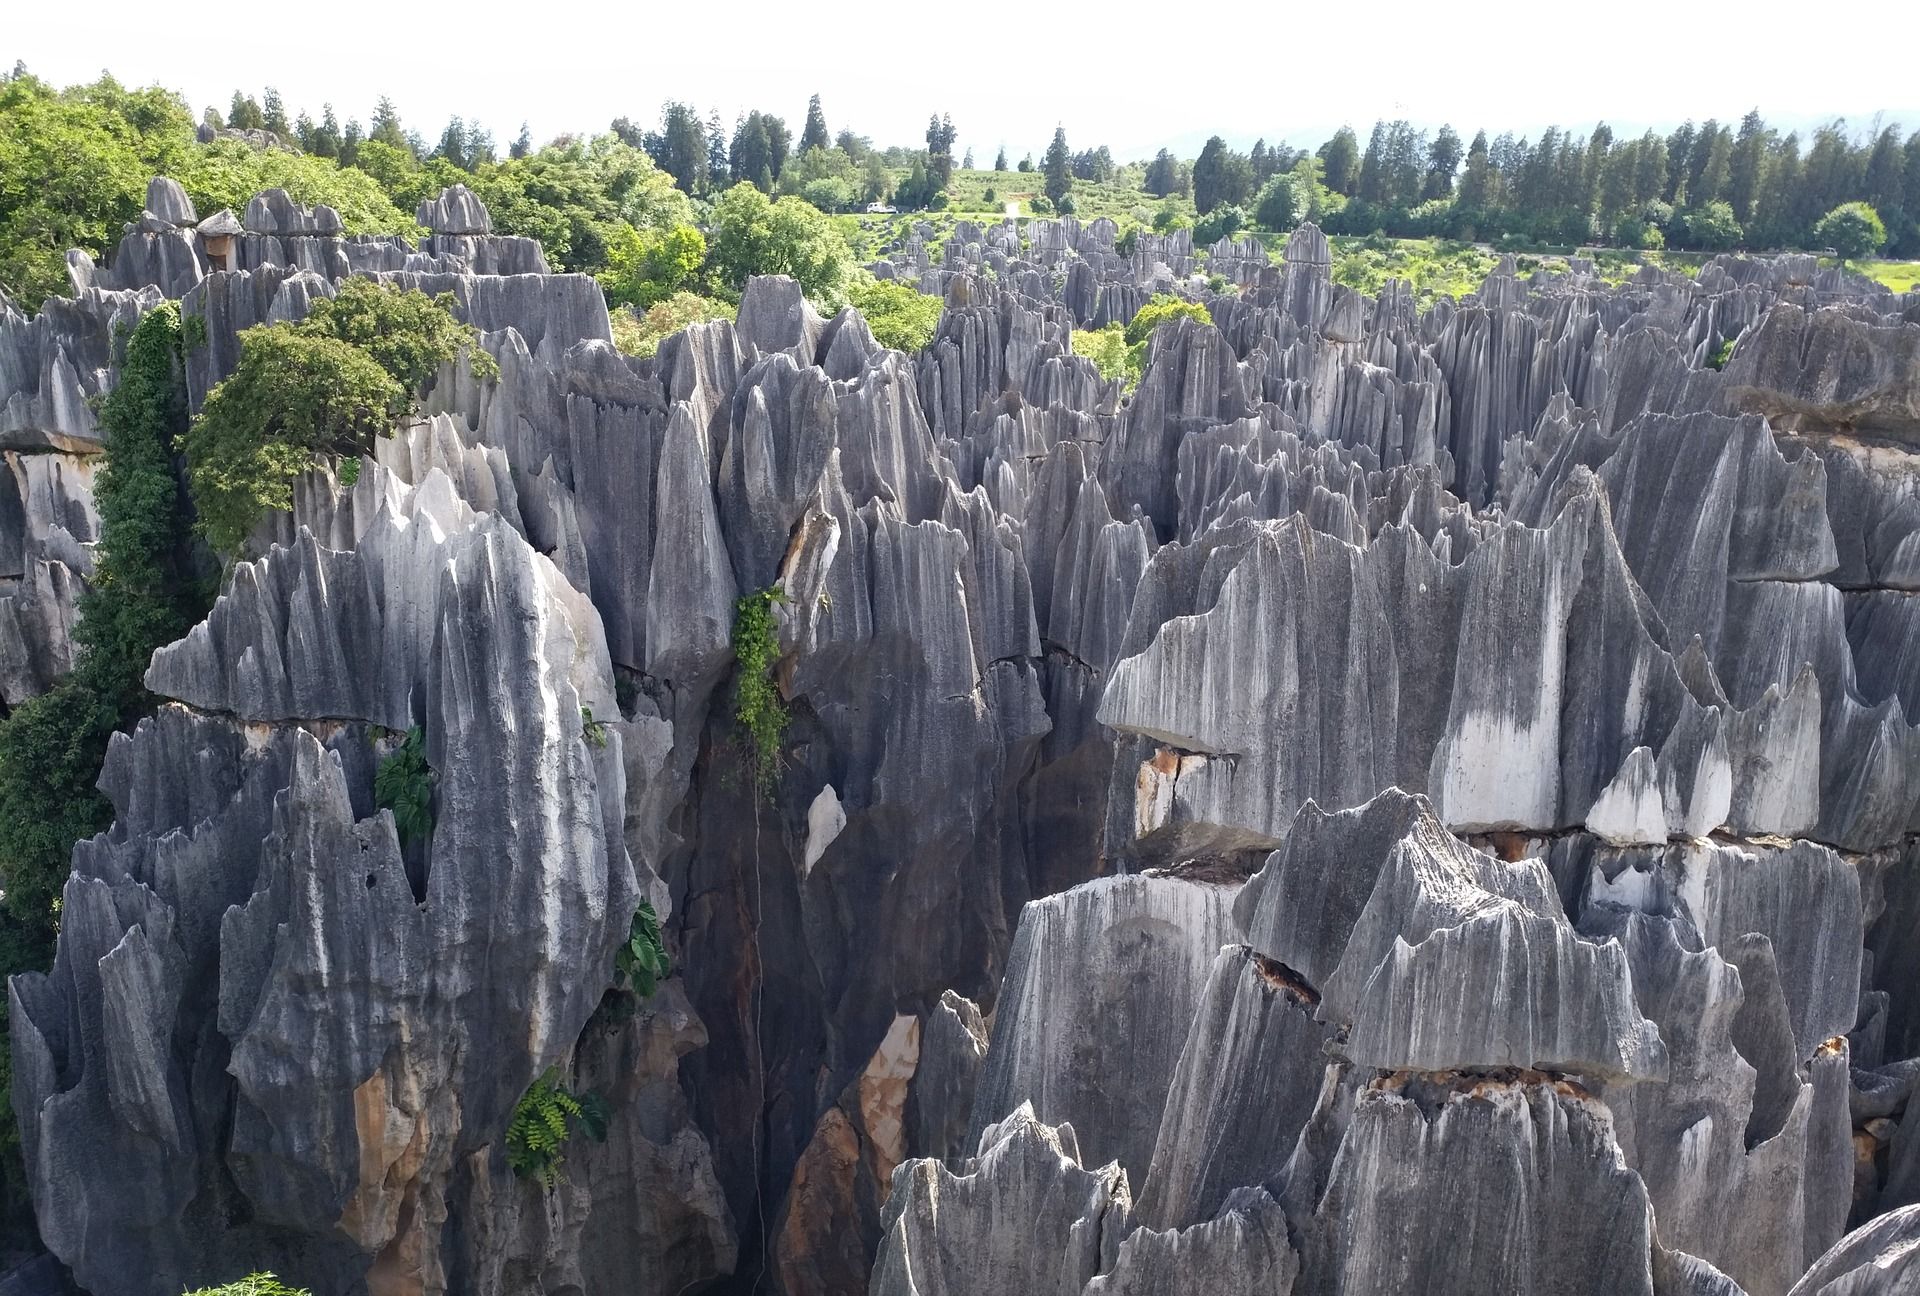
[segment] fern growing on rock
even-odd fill
[[[775,586],[741,596],[737,602],[732,638],[736,665],[734,719],[744,742],[755,786],[763,795],[771,792],[778,767],[779,746],[789,720],[788,713],[772,674],[780,653],[773,604],[786,601],[786,595]]]
[[[632,918],[628,940],[617,950],[614,979],[616,988],[625,989],[630,986],[641,998],[650,997],[670,971],[670,962],[664,947],[659,919],[650,902],[643,900]]]
[[[506,1142],[509,1167],[517,1177],[536,1179],[549,1189],[558,1181],[563,1145],[573,1133],[584,1132],[596,1142],[604,1141],[609,1113],[604,1100],[597,1093],[573,1094],[561,1081],[556,1068],[550,1068],[533,1082],[517,1103],[506,1132]]]
[[[433,827],[431,807],[432,773],[424,754],[424,734],[419,726],[410,729],[398,748],[381,762],[374,775],[375,804],[392,812],[399,837],[403,843],[430,836]]]

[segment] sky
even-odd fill
[[[545,6],[473,0],[456,7],[335,0],[288,13],[91,0],[84,26],[63,5],[0,0],[0,67],[19,61],[56,85],[94,79],[104,68],[128,84],[159,83],[184,93],[195,109],[228,103],[234,88],[278,87],[290,114],[332,103],[340,120],[368,118],[380,94],[393,98],[407,126],[434,140],[451,115],[482,120],[503,148],[527,122],[537,142],[561,133],[600,131],[617,115],[651,124],[665,99],[682,99],[731,122],[749,107],[785,116],[797,137],[810,93],[819,93],[831,130],[849,126],[881,145],[922,143],[929,113],[947,113],[982,167],[1004,143],[1011,161],[1041,152],[1059,124],[1076,150],[1104,143],[1123,161],[1166,147],[1189,157],[1215,132],[1242,148],[1260,137],[1312,148],[1344,122],[1364,133],[1376,117],[1534,135],[1551,123],[1585,132],[1604,118],[1618,135],[1759,109],[1770,122],[1797,129],[1841,115],[1860,130],[1877,115],[1920,130],[1920,79],[1899,70],[1920,46],[1920,2],[1858,0],[1832,11],[1846,21],[1827,33],[1773,0],[1717,10],[1738,21],[1696,22],[1697,8],[1630,0],[1594,5],[1484,0],[1476,7],[1391,3],[1236,6],[1216,17],[1178,5],[857,5],[566,0]]]

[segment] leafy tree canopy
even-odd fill
[[[852,253],[828,217],[800,198],[786,197],[771,201],[752,184],[741,183],[728,190],[712,206],[707,262],[717,287],[737,295],[750,275],[783,273],[795,279],[809,297],[830,310],[843,303]]]
[[[1887,230],[1877,210],[1863,202],[1851,202],[1832,209],[1815,224],[1812,232],[1815,243],[1833,248],[1839,257],[1850,260],[1868,256],[1880,249],[1887,242]]]

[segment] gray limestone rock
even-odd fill
[[[1168,877],[1135,876],[1097,880],[1026,906],[1013,945],[985,1063],[974,1101],[972,1130],[979,1134],[1024,1103],[1043,1121],[1072,1124],[1092,1161],[1117,1160],[1130,1174],[1144,1177],[1153,1158],[1155,1131],[1217,951],[1230,939],[1231,892],[1223,886]]]
[[[984,1129],[977,1154],[957,1175],[932,1159],[904,1163],[896,1172],[883,1220],[883,1238],[868,1290],[871,1296],[964,1296],[1003,1292],[1076,1293],[1112,1263],[1128,1227],[1129,1201],[1126,1173],[1114,1164],[1087,1171],[1071,1125],[1050,1126],[1037,1119],[1030,1104],[1023,1103],[1004,1120]]]
[[[178,182],[170,178],[155,176],[148,183],[144,210],[168,225],[177,226],[194,226],[199,221],[192,203]]]
[[[1920,1206],[1909,1206],[1885,1215],[1846,1235],[1813,1265],[1792,1290],[1791,1296],[1902,1296],[1920,1284]]]
[[[1292,1152],[1297,1135],[1311,1115],[1330,1061],[1324,1049],[1332,1030],[1314,1020],[1316,992],[1284,966],[1241,946],[1222,950],[1215,962],[1168,1093],[1150,1165],[1139,1197],[1137,1218],[1149,1228],[1180,1229],[1214,1219],[1236,1189],[1278,1178]]]
[[[1309,1218],[1302,1221],[1300,1292],[1408,1293],[1450,1291],[1548,1291],[1615,1295],[1652,1292],[1653,1218],[1641,1180],[1622,1162],[1605,1106],[1571,1086],[1541,1078],[1426,1077],[1399,1073],[1371,1083],[1359,1092],[1342,1144]]]
[[[1210,1296],[1230,1291],[1248,1296],[1286,1296],[1293,1291],[1300,1262],[1289,1241],[1286,1219],[1279,1205],[1261,1189],[1246,1189],[1232,1194],[1217,1216],[1184,1229],[1136,1228],[1122,1243],[1110,1269],[1088,1282],[1084,1296]]]
[[[463,183],[442,189],[436,199],[422,199],[418,207],[417,221],[436,235],[488,235],[493,232],[490,214],[484,203]]]

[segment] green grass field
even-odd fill
[[[1860,261],[1847,263],[1847,268],[1874,280],[1894,292],[1906,292],[1920,289],[1920,261]],[[1835,264],[1834,262],[1823,260],[1822,264]]]

